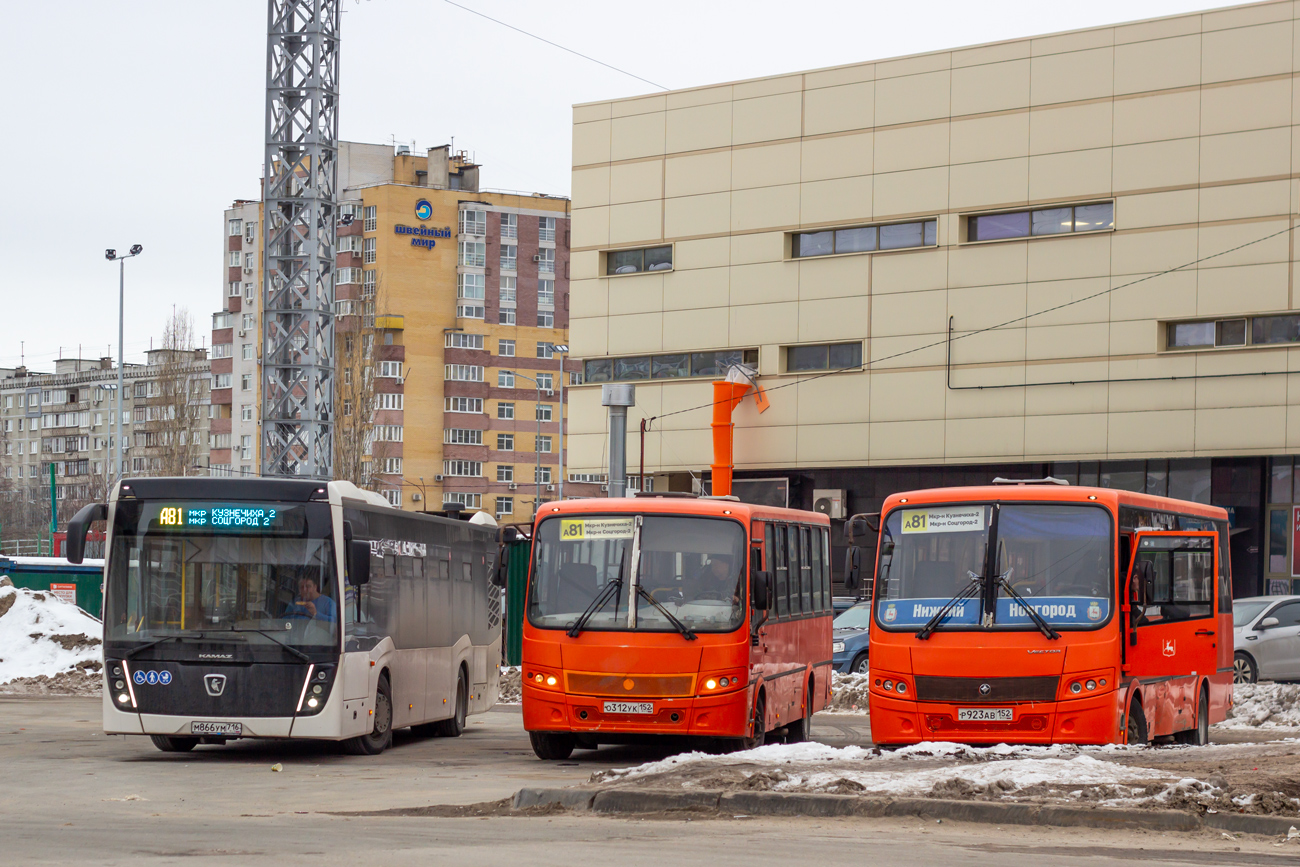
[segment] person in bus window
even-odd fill
[[[734,606],[740,602],[738,579],[734,573],[729,557],[722,555],[714,555],[703,568],[698,578],[697,599],[715,599],[721,601],[731,601]]]
[[[329,597],[321,594],[314,578],[303,575],[298,582],[299,591],[298,596],[286,609],[285,617],[317,619],[331,623],[337,621],[337,609],[334,601]]]

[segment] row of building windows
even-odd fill
[[[1112,202],[971,216],[967,224],[967,239],[971,242],[1020,238],[1024,237],[1108,230],[1114,228],[1114,206]]]
[[[792,372],[853,369],[862,367],[862,342],[791,346],[785,349],[786,370]]]
[[[792,255],[796,258],[910,248],[937,245],[937,224],[935,220],[911,222],[847,228],[795,234],[793,238]]]
[[[615,381],[680,378],[686,377],[723,376],[732,365],[743,364],[753,367],[758,364],[758,349],[737,349],[712,352],[682,353],[587,360],[584,364],[584,381],[589,383]]]
[[[672,270],[672,246],[666,245],[639,249],[610,251],[607,255],[607,274],[629,274],[633,273]]]
[[[462,332],[448,332],[445,336],[445,347],[478,350],[485,350],[485,336],[480,334],[474,334]],[[498,339],[498,355],[502,357],[516,357],[517,343],[515,339]],[[547,341],[538,341],[535,345],[536,357],[542,359],[552,359],[556,352],[555,344]]]
[[[1294,314],[1246,317],[1188,322],[1171,322],[1166,324],[1166,339],[1168,349],[1201,348],[1300,343],[1300,315]]]

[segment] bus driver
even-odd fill
[[[734,606],[740,602],[739,589],[737,578],[733,573],[730,558],[722,555],[714,555],[702,569],[697,579],[697,599],[716,599],[723,602],[730,601]]]
[[[337,612],[334,600],[320,593],[314,578],[305,576],[300,578],[298,583],[299,591],[297,599],[286,608],[285,617],[293,617],[317,619],[331,623],[337,621]]]

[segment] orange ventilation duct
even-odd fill
[[[713,439],[712,492],[715,496],[731,495],[734,464],[734,424],[731,419],[734,411],[751,387],[750,382],[724,381],[713,381],[713,418],[711,426]],[[763,389],[754,383],[756,404],[761,414],[770,405]]]

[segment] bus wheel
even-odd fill
[[[459,737],[464,730],[466,725],[468,690],[464,669],[459,669],[456,693],[455,713],[451,718],[435,723],[438,734],[444,737]]]
[[[811,731],[811,697],[814,682],[810,680],[806,696],[805,712],[802,718],[789,724],[786,728],[785,742],[789,744],[806,742],[810,739]]]
[[[1208,692],[1202,687],[1198,701],[1197,724],[1193,729],[1177,733],[1175,737],[1176,742],[1189,745],[1204,746],[1210,743],[1208,699]]]
[[[345,749],[350,753],[356,755],[378,755],[391,745],[392,733],[391,729],[392,711],[391,690],[387,676],[381,675],[378,684],[374,712],[374,725],[371,733],[349,739],[343,742]]]
[[[1131,701],[1126,723],[1127,745],[1146,745],[1148,740],[1147,735],[1146,722],[1140,699],[1135,698]]]
[[[869,657],[867,652],[862,652],[855,657],[850,667],[850,673],[866,675],[870,670]]]
[[[739,739],[739,749],[746,750],[755,748],[764,745],[765,741],[766,697],[764,692],[760,694],[753,708],[752,735]]]
[[[573,735],[566,733],[531,731],[529,737],[534,752],[541,760],[563,760],[569,758],[575,746],[575,739]]]
[[[1258,670],[1257,665],[1251,656],[1244,652],[1238,652],[1234,654],[1233,669],[1233,683],[1256,683],[1258,679]]]
[[[158,750],[165,752],[189,752],[199,743],[199,738],[165,736],[161,735],[150,735],[151,741]]]

